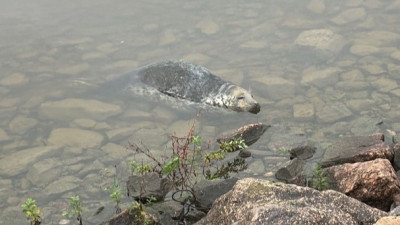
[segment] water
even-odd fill
[[[201,106],[195,105],[178,107],[174,104],[144,97],[119,95],[119,89],[107,94],[93,95],[89,94],[102,84],[138,67],[163,59],[184,59],[204,66],[220,76],[250,90],[261,105],[261,112],[257,115],[214,109],[203,110],[196,124],[196,132],[205,140],[212,139],[221,132],[250,123],[261,122],[273,125],[259,141],[251,147],[254,158],[250,160],[249,170],[239,175],[272,178],[277,166],[288,159],[278,151],[307,139],[318,147],[317,155],[322,155],[325,148],[343,135],[361,135],[381,132],[390,135],[387,130],[398,131],[400,57],[398,28],[400,1],[351,0],[330,2],[321,0],[281,1],[158,1],[109,1],[105,0],[87,1],[18,1],[2,0],[0,11],[0,162],[0,224],[22,224],[27,222],[19,207],[29,197],[34,197],[42,210],[43,224],[58,224],[63,218],[60,213],[67,207],[67,197],[78,193],[84,201],[84,224],[96,224],[113,214],[113,204],[106,193],[100,190],[105,179],[112,180],[115,172],[123,184],[129,174],[127,163],[135,156],[124,147],[129,141],[142,142],[152,149],[161,150],[170,148],[170,134],[184,135]],[[99,206],[105,206],[104,212],[97,216],[92,216]],[[111,169],[106,179],[99,174],[105,168]],[[300,33],[316,29],[305,35],[300,41]]]

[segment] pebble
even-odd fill
[[[47,140],[48,145],[65,147],[66,146],[72,147],[87,148],[95,148],[100,146],[104,139],[103,135],[99,133],[93,131],[74,128],[57,128],[52,130],[48,139]]]

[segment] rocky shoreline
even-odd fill
[[[368,224],[375,225],[400,223],[400,182],[398,178],[399,170],[400,144],[394,144],[390,146],[384,142],[384,135],[379,133],[368,136],[350,136],[341,138],[326,151],[321,161],[318,163],[327,179],[327,185],[320,191],[306,186],[310,184],[306,177],[310,177],[304,169],[316,148],[308,146],[288,150],[292,157],[288,164],[277,171],[276,176],[285,182],[272,182],[267,180],[252,178],[246,178],[242,179],[232,178],[225,180],[201,182],[195,193],[197,202],[188,213],[183,216],[180,221],[189,224],[284,224]],[[177,220],[172,219],[182,206],[178,203],[166,201],[146,208],[155,218],[154,224],[176,224]],[[126,211],[101,225],[116,225],[115,221],[121,221],[122,216],[129,222],[129,215]]]

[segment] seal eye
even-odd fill
[[[238,100],[242,100],[246,97],[242,96],[238,96],[237,98]]]

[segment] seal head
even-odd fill
[[[240,87],[230,83],[226,83],[221,86],[217,93],[211,93],[208,97],[204,99],[204,102],[211,105],[223,107],[231,110],[240,112],[242,111],[246,111],[251,113],[256,114],[260,111],[260,105],[253,97],[250,92]]]

